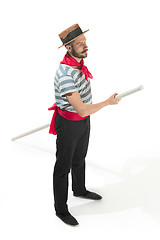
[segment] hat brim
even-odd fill
[[[64,44],[59,47],[58,48],[58,49],[68,44],[79,37],[80,36],[85,33],[89,31],[89,29],[85,31],[70,41]]]

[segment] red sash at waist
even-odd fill
[[[79,121],[84,119],[88,117],[87,116],[85,117],[81,117],[78,113],[66,111],[67,110],[62,110],[58,107],[57,106],[55,102],[52,107],[48,108],[48,110],[54,110],[54,112],[51,122],[49,132],[50,134],[57,135],[57,133],[55,127],[55,120],[57,112],[63,117],[67,119],[68,120],[75,121]]]

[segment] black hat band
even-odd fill
[[[75,29],[68,34],[64,39],[62,38],[60,38],[63,44],[65,44],[77,37],[81,34],[83,33],[80,27],[79,27]]]

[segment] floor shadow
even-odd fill
[[[70,208],[72,212],[75,216],[78,215],[102,214],[118,212],[139,207],[141,208],[141,210],[151,215],[153,219],[154,219],[160,223],[160,163],[160,159],[134,159],[129,161],[124,166],[121,172],[112,172],[118,175],[121,179],[121,181],[113,184],[107,184],[103,187],[98,189],[93,189],[96,191],[101,194],[102,194],[103,198],[101,201],[92,201],[85,204],[79,206],[75,206]],[[108,171],[110,174],[113,170],[108,170],[97,166],[94,167],[101,169],[106,175]]]

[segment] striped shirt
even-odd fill
[[[77,91],[79,93],[83,103],[86,104],[92,104],[92,98],[90,80],[88,77],[88,82],[86,81],[85,76],[82,72],[81,70],[75,69],[72,67],[65,64],[60,64],[59,67],[56,72],[54,84],[55,94],[56,105],[63,110],[69,111],[72,112],[76,112],[76,111],[69,102],[66,96],[66,94],[71,92],[75,92]]]

